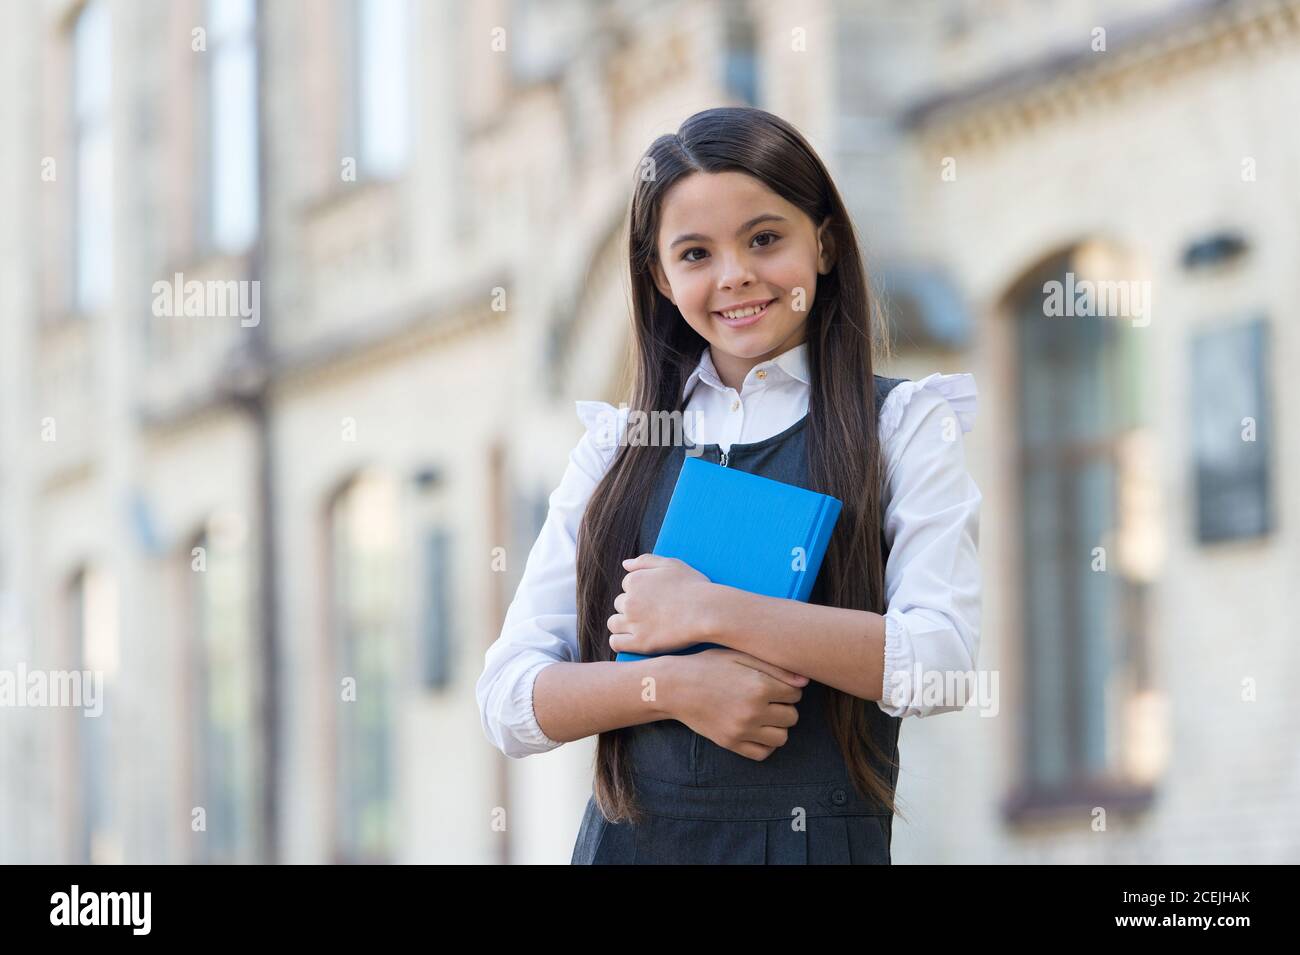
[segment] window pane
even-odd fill
[[[1112,531],[1116,512],[1114,467],[1109,459],[1093,461],[1078,472],[1073,483],[1075,500],[1071,503],[1080,550],[1070,562],[1078,597],[1075,609],[1080,646],[1075,658],[1080,673],[1075,691],[1078,710],[1075,718],[1080,734],[1079,745],[1083,771],[1100,774],[1106,766],[1105,689],[1113,662],[1112,644],[1120,638],[1117,599],[1118,569]],[[1105,570],[1094,570],[1093,548],[1107,546]]]
[[[258,149],[256,67],[253,34],[247,33],[218,47],[211,53],[212,63],[209,141],[210,146],[209,167],[211,171],[210,202],[213,244],[221,251],[242,252],[254,241],[258,222],[257,157]]]
[[[408,0],[360,0],[358,32],[358,99],[361,153],[360,162],[368,175],[391,176],[400,172],[407,159],[408,113]]]
[[[253,840],[254,770],[253,654],[248,569],[242,544],[244,536],[237,528],[207,533],[199,543],[205,548],[205,570],[194,572],[197,648],[196,710],[197,718],[196,793],[208,819],[199,857],[208,862],[250,861]]]
[[[217,43],[229,38],[247,35],[251,30],[255,21],[256,7],[255,0],[208,0],[206,21],[207,19],[210,44]]]
[[[450,535],[446,529],[439,527],[428,531],[425,538],[425,592],[423,613],[424,685],[429,688],[441,689],[450,685],[452,680],[451,668],[453,657],[450,605],[454,569],[452,564]]]
[[[109,80],[111,65],[111,23],[105,3],[101,0],[91,0],[84,8],[77,20],[74,32],[74,110],[76,119],[103,118],[106,114],[109,101]]]
[[[725,36],[723,54],[723,85],[729,93],[745,104],[754,105],[758,104],[758,76],[759,64],[757,52],[757,40],[754,22],[743,9],[729,8],[724,30]]]
[[[1193,338],[1191,360],[1192,416],[1198,540],[1213,541],[1265,534],[1273,525],[1273,504],[1269,480],[1272,428],[1268,379],[1268,328],[1263,320],[1204,329]],[[1248,427],[1247,418],[1254,422],[1253,434]]]
[[[1029,681],[1029,769],[1031,780],[1042,786],[1061,780],[1068,772],[1067,732],[1068,668],[1066,651],[1068,632],[1061,610],[1065,601],[1061,545],[1063,533],[1056,471],[1049,468],[1033,468],[1024,476],[1025,506],[1023,518],[1025,535],[1024,558],[1025,634]]]
[[[1121,327],[1115,319],[1090,316],[1044,316],[1035,299],[1023,314],[1021,336],[1022,411],[1028,447],[1058,445],[1068,441],[1105,440],[1119,418],[1123,404],[1129,401],[1129,391],[1119,379],[1125,364],[1120,362]]]
[[[101,126],[82,133],[77,148],[76,231],[76,304],[79,310],[86,311],[103,306],[111,296],[112,280],[111,236],[112,226],[112,143],[107,127]]]
[[[110,50],[110,21],[104,4],[96,0],[85,7],[76,24],[74,39],[74,169],[75,173],[74,208],[73,304],[78,311],[85,312],[102,307],[110,298],[112,285],[112,143],[109,121],[111,67]]]
[[[369,476],[358,479],[337,499],[332,513],[334,618],[336,629],[336,692],[342,692],[344,680],[354,681],[355,698],[340,698],[337,731],[339,817],[338,845],[346,858],[385,858],[392,850],[392,757],[397,634],[396,577],[397,510],[395,484],[383,478]]]
[[[74,648],[79,658],[74,665],[76,669],[101,674],[101,709],[98,716],[76,715],[77,750],[80,780],[82,858],[92,864],[121,862],[121,846],[117,829],[113,750],[116,675],[119,657],[117,599],[112,580],[96,568],[89,568],[78,574],[69,593],[68,606]]]

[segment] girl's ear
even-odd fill
[[[819,254],[817,269],[820,274],[828,274],[833,266],[836,258],[836,251],[833,233],[829,227],[832,221],[832,217],[828,215],[819,228],[817,233]]]
[[[671,287],[662,268],[659,260],[655,259],[651,264],[651,271],[654,282],[659,291],[675,305],[675,300],[673,296]]]

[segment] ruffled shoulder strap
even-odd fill
[[[601,401],[579,400],[575,402],[577,415],[587,429],[595,446],[609,459],[622,441],[626,432],[630,407],[616,408],[611,404]]]
[[[964,433],[973,430],[977,407],[977,388],[973,374],[967,373],[947,374],[935,373],[916,381],[904,381],[894,386],[885,399],[880,416],[881,436],[886,438],[894,433],[900,425],[905,409],[919,391],[927,391],[945,399],[952,408]]]

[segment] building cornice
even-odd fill
[[[992,145],[1048,124],[1118,103],[1189,72],[1200,71],[1234,58],[1300,43],[1300,0],[1191,0],[1159,15],[1133,20],[1108,29],[1105,53],[1072,47],[1067,51],[1054,51],[1032,62],[999,72],[963,89],[926,98],[904,111],[902,126],[920,140],[949,152],[964,148]]]

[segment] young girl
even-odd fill
[[[932,374],[917,382],[874,376],[872,351],[879,329],[851,219],[822,162],[794,127],[761,109],[721,108],[698,113],[651,145],[640,166],[630,210],[630,267],[636,371],[629,410],[594,401],[577,402],[587,432],[574,448],[498,640],[488,651],[476,692],[486,734],[507,756],[520,757],[599,733],[594,783],[573,853],[572,862],[759,863],[889,863],[900,720],[961,708],[962,701],[922,693],[922,675],[968,674],[977,658],[981,599],[977,551],[980,493],[965,467],[962,434],[973,426],[976,392],[972,375]],[[712,583],[683,562],[649,555],[686,453],[837,497],[844,505],[809,602],[763,597]],[[628,411],[682,411],[688,447],[628,440]],[[613,662],[622,650],[659,655],[633,662]],[[670,654],[701,641],[722,646],[691,654]]]

